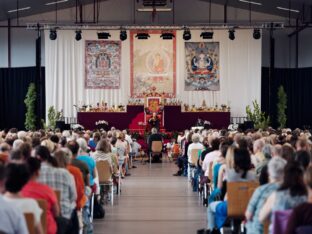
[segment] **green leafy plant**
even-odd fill
[[[270,117],[268,116],[267,118],[265,112],[262,112],[259,104],[256,100],[252,102],[253,106],[253,111],[249,105],[246,108],[247,119],[254,122],[254,127],[257,129],[265,129],[269,127],[270,121]]]
[[[279,128],[284,128],[286,127],[287,117],[285,112],[287,108],[287,95],[285,91],[283,86],[280,86],[278,90],[278,94],[277,111],[277,120],[279,124]]]
[[[55,129],[56,123],[56,116],[57,114],[55,109],[54,106],[50,106],[48,110],[48,128]]]
[[[25,123],[25,128],[28,130],[35,130],[36,128],[36,117],[35,113],[36,97],[36,88],[34,83],[30,83],[24,102],[26,106]]]

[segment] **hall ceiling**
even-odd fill
[[[311,23],[311,12],[312,0],[250,0],[252,2],[261,3],[262,5],[249,4],[248,2],[249,0],[211,0],[212,3],[223,5],[227,4],[228,6],[236,8],[245,9],[249,9],[250,6],[253,12],[254,11],[285,17],[289,17],[289,12],[284,10],[277,9],[277,7],[289,8],[294,9],[300,11],[300,13],[291,12],[291,18],[296,18],[299,16],[305,15],[305,17]],[[61,1],[57,5],[58,9],[63,9],[77,6],[76,5],[76,0],[0,0],[0,21],[6,20],[10,18],[16,18],[17,14],[16,12],[8,13],[8,11],[17,9],[18,8],[25,8],[30,7],[30,9],[24,10],[18,12],[19,17],[29,16],[42,13],[55,11],[56,7],[56,4],[46,5],[46,4],[57,1]],[[210,2],[210,0],[196,0],[188,1],[176,0],[172,3],[173,0],[167,0],[168,4],[172,5],[183,4],[189,4],[193,1],[197,1]],[[82,5],[91,4],[98,1],[100,2],[107,1],[115,1],[113,0],[78,0]],[[140,4],[143,0],[124,0],[125,4],[128,4],[130,8],[135,4]],[[303,15],[302,12],[306,12]]]

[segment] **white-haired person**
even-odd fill
[[[259,213],[262,207],[267,199],[272,193],[278,189],[283,179],[284,173],[284,169],[286,165],[287,161],[279,157],[274,157],[269,161],[268,165],[269,183],[261,186],[256,189],[252,196],[250,200],[245,214],[247,222],[247,233],[256,234],[262,234],[264,230],[263,229],[263,224],[259,220]]]
[[[196,133],[192,135],[192,142],[188,147],[187,151],[188,161],[188,179],[191,180],[191,172],[193,167],[191,157],[193,149],[194,150],[199,150],[199,154],[197,155],[200,155],[202,150],[204,150],[204,146],[203,145],[200,141],[200,135]]]
[[[265,143],[262,139],[258,139],[254,141],[253,146],[253,153],[255,153],[251,156],[252,164],[253,164],[256,169],[260,163],[261,164],[264,160],[265,162],[265,157],[262,151],[265,144]]]

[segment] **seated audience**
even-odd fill
[[[296,152],[295,157],[295,161],[297,161],[299,163],[303,170],[306,170],[310,164],[311,156],[310,152],[308,151],[302,150],[300,150]]]

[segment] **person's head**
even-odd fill
[[[238,148],[243,149],[248,149],[248,142],[246,138],[244,137],[240,137],[237,141]]]
[[[10,161],[21,163],[25,162],[24,161],[24,158],[22,153],[21,150],[17,149],[13,150],[10,153]]]
[[[99,141],[96,147],[96,151],[100,151],[104,153],[108,153],[111,152],[111,147],[110,143],[106,140],[103,140],[103,139]]]
[[[50,153],[53,153],[56,149],[57,148],[56,144],[49,139],[46,139],[41,142],[41,146],[43,146],[47,147]]]
[[[264,146],[265,143],[264,142],[262,139],[259,139],[255,141],[253,146],[253,150],[255,154],[259,152],[262,152],[262,150]]]
[[[83,138],[79,138],[78,137],[77,142],[79,145],[80,149],[80,153],[87,152],[88,152],[89,148],[88,150],[88,145],[85,139]]]
[[[221,157],[222,156],[224,158],[226,158],[226,156],[229,146],[227,143],[222,143],[220,146]]]
[[[243,172],[242,177],[243,178],[245,178],[247,174],[248,170],[252,169],[251,168],[251,160],[250,155],[247,149],[241,149],[238,148],[234,149],[234,164],[235,164],[234,168],[236,172]]]
[[[15,150],[19,148],[24,142],[24,141],[20,139],[16,139],[13,143],[13,145],[12,149]]]
[[[157,129],[156,128],[152,128],[151,131],[152,134],[156,134],[157,133]]]
[[[115,146],[116,142],[117,142],[117,138],[113,136],[110,141],[111,145]]]
[[[195,143],[199,143],[200,139],[200,135],[196,133],[192,135],[192,142]]]
[[[271,159],[272,155],[272,146],[269,144],[265,144],[262,150],[262,152],[264,155],[266,159]]]
[[[306,193],[306,189],[303,180],[303,171],[301,167],[298,162],[292,161],[294,162],[288,162],[288,163],[285,168],[284,172],[284,176],[282,184],[279,189],[281,191],[285,190],[289,190],[291,196],[296,196],[305,195]]]
[[[30,176],[34,178],[38,178],[39,176],[39,174],[41,166],[41,161],[37,158],[32,157],[28,158],[26,162],[29,170]]]
[[[39,159],[42,162],[48,162],[48,161],[51,156],[50,157],[50,152],[47,147],[43,146],[37,146],[35,149],[35,157]]]
[[[158,117],[157,116],[156,112],[153,112],[152,117],[154,118]]]
[[[24,160],[26,160],[31,157],[31,153],[32,149],[31,145],[28,143],[24,143],[20,145],[19,149],[21,152],[23,156]]]
[[[7,165],[6,170],[5,188],[6,192],[15,193],[17,193],[21,191],[21,190],[28,181],[30,178],[30,174],[27,166],[28,165],[24,164],[11,163]]]
[[[76,142],[78,141],[72,140],[70,141],[68,141],[66,147],[72,152],[73,158],[77,157],[79,150],[80,147],[78,143]]]
[[[284,172],[285,167],[287,163],[288,162],[280,157],[274,157],[269,161],[268,166],[268,172],[269,176],[272,181],[281,181],[283,180]]]
[[[101,134],[99,132],[95,132],[93,135],[93,140],[96,144],[99,140],[100,142],[101,136]]]
[[[221,141],[217,138],[216,138],[212,140],[211,143],[211,147],[213,151],[218,150],[219,150],[220,142]]]
[[[295,157],[295,161],[296,161],[302,166],[303,170],[306,170],[310,163],[311,158],[311,154],[308,151],[302,150],[298,151],[297,150]]]
[[[290,162],[294,160],[295,152],[294,148],[291,145],[286,143],[286,145],[285,143],[282,147],[282,153],[281,157],[285,159],[286,161]]]
[[[58,144],[60,139],[59,138],[56,134],[55,134],[51,136],[50,139],[53,143]]]
[[[35,148],[41,144],[40,139],[40,137],[33,137],[32,140],[32,147]]]
[[[0,153],[5,153],[9,154],[10,149],[10,145],[4,142],[0,144]]]
[[[66,168],[67,166],[70,162],[70,157],[65,151],[61,150],[57,150],[54,154],[54,158],[56,159],[58,167],[62,168]]]
[[[277,144],[273,146],[272,149],[272,157],[277,157],[275,156],[281,157],[282,153],[282,146],[279,144]]]
[[[304,138],[299,138],[301,139],[297,140],[296,145],[296,150],[299,151],[308,151],[309,149],[309,145],[308,141]]]

